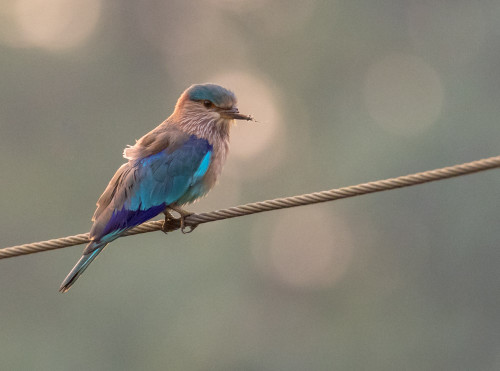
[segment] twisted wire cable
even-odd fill
[[[194,227],[200,224],[263,212],[330,201],[399,188],[465,175],[500,167],[500,155],[475,161],[399,177],[365,183],[347,187],[312,193],[252,203],[215,211],[197,214],[192,214],[185,218],[185,225]],[[88,233],[27,244],[0,249],[0,259],[2,259],[83,244],[89,242]],[[123,236],[127,236],[161,230],[163,225],[163,219],[144,223],[124,233]],[[175,229],[180,228],[180,224]]]

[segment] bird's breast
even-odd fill
[[[215,186],[222,171],[228,152],[228,141],[224,141],[220,143],[215,143],[212,145],[213,149],[210,155],[210,163],[204,175],[193,182],[182,197],[178,200],[177,204],[183,204],[190,203],[204,196]],[[203,170],[204,165],[202,160],[199,169]]]

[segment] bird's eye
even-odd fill
[[[213,103],[212,102],[208,100],[204,100],[203,103],[203,104],[207,109],[213,107]]]

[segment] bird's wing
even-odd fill
[[[110,199],[105,207],[100,206],[96,211],[94,224],[90,232],[91,239],[109,242],[126,230],[140,224],[162,212],[168,204],[172,204],[179,200],[191,185],[195,184],[207,171],[211,161],[212,147],[207,140],[191,135],[172,152],[168,148],[144,158],[129,161],[118,170],[101,198],[105,196]]]
[[[113,199],[117,190],[127,177],[129,173],[133,168],[132,164],[140,160],[156,154],[164,150],[171,153],[177,150],[189,139],[189,135],[173,127],[166,126],[162,124],[145,135],[136,141],[135,145],[125,148],[124,153],[124,157],[130,161],[119,168],[100,197],[97,202],[97,208],[93,216],[92,221],[97,220],[102,212],[106,210]]]

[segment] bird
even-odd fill
[[[97,207],[92,218],[93,224],[89,233],[89,242],[79,260],[61,284],[59,292],[67,292],[89,265],[108,244],[122,235],[128,230],[160,214],[165,213],[164,232],[170,231],[173,224],[178,220],[183,233],[188,233],[184,220],[191,213],[181,208],[184,204],[189,204],[206,195],[215,185],[228,155],[230,129],[235,120],[255,121],[252,116],[239,113],[237,106],[237,98],[233,92],[219,85],[207,83],[192,85],[181,94],[171,115],[157,127],[137,140],[135,144],[124,149],[123,156],[127,161],[116,172],[97,202]],[[176,211],[180,216],[179,220],[174,218],[170,211]]]

